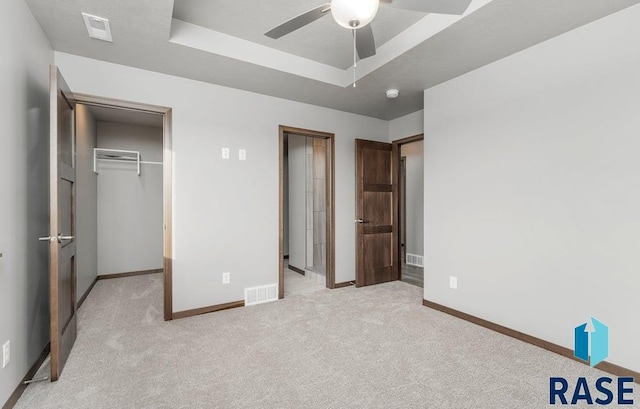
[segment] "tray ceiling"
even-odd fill
[[[272,40],[262,36],[263,31],[319,3],[308,0],[175,0],[84,0],[25,0],[56,51],[197,80],[388,120],[419,110],[423,104],[423,90],[505,57],[627,7],[638,4],[640,0],[474,0],[477,10],[462,18],[387,9],[382,7],[373,27],[378,41],[378,54],[358,63],[358,88],[350,88],[352,72],[347,68],[351,61],[350,37],[338,41],[342,30],[328,16],[311,25],[306,32],[301,30],[279,40]],[[89,39],[81,16],[82,12],[109,18],[115,42],[107,43]],[[400,97],[394,101],[385,99],[385,89],[400,88]]]

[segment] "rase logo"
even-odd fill
[[[631,385],[635,380],[631,377],[620,377],[615,380],[609,377],[601,377],[596,380],[595,387],[597,394],[595,400],[592,395],[586,377],[579,377],[576,382],[571,395],[570,405],[574,405],[581,401],[588,404],[609,405],[617,399],[616,405],[634,405],[633,398],[627,398],[628,394],[632,394],[634,389]],[[574,356],[593,367],[607,358],[609,353],[609,327],[595,318],[591,316],[592,330],[588,329],[588,323],[584,323],[574,328]],[[566,378],[560,377],[550,377],[549,403],[553,405],[559,403],[563,405],[568,405],[567,393],[570,385]]]
[[[587,329],[588,323],[584,323],[574,328],[574,356],[579,359],[588,363],[592,367],[603,361],[608,357],[609,347],[609,327],[592,316],[591,320],[594,329],[591,333]]]

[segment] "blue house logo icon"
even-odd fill
[[[591,316],[591,322],[593,325],[593,330],[587,329],[588,323],[582,324],[574,328],[574,356],[579,359],[590,364],[593,367],[607,358],[609,351],[609,331],[608,326]]]

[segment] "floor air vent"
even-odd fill
[[[416,255],[407,253],[406,256],[406,264],[421,267],[423,267],[423,256]]]
[[[245,288],[245,306],[254,305],[278,300],[278,284],[272,284],[268,285],[250,288]]]

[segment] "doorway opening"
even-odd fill
[[[77,304],[82,303],[98,280],[146,275],[137,281],[150,287],[140,292],[162,299],[163,311],[158,311],[158,319],[171,320],[173,316],[172,308],[171,177],[171,109],[167,108],[78,94],[74,94],[76,105],[76,139],[78,184],[76,196],[78,248],[77,263],[78,294],[82,296]],[[92,276],[91,271],[98,275],[94,282],[82,274]]]
[[[279,147],[280,151],[279,228],[279,299],[289,295],[311,292],[319,289],[335,287],[334,208],[334,134],[289,127],[280,126]]]
[[[417,135],[389,143],[385,142],[356,139],[356,283],[357,287],[379,284],[400,279],[415,285],[423,285],[422,261],[423,257],[423,175],[423,157],[422,148],[423,135]]]
[[[394,159],[397,163],[398,202],[399,223],[398,227],[399,235],[398,246],[399,264],[399,280],[421,287],[424,287],[424,244],[423,240],[424,234],[424,156],[423,152],[424,142],[423,134],[395,141],[397,155]]]
[[[91,209],[90,202],[97,203],[97,182],[93,200],[82,198],[80,206],[88,212],[81,217],[88,222],[82,226],[78,226],[78,214],[77,185],[78,177],[87,176],[87,187],[92,184],[88,175],[97,169],[95,144],[97,124],[90,121],[84,125],[92,128],[93,137],[82,141],[85,155],[77,155],[77,106],[84,105],[138,112],[154,113],[162,115],[162,211],[163,275],[160,280],[163,284],[164,320],[172,320],[172,223],[171,108],[128,102],[81,94],[74,94],[57,67],[51,64],[49,94],[50,99],[49,156],[49,235],[38,239],[49,245],[50,364],[51,382],[57,381],[71,352],[77,336],[78,326],[78,308],[84,301],[97,281],[97,248],[93,251],[90,244],[83,251],[93,252],[96,264],[95,271],[80,272],[86,278],[84,295],[78,297],[77,285],[78,275],[77,249],[85,243],[81,231],[85,231],[84,236],[90,239],[93,226],[97,236],[97,204],[95,213]],[[122,160],[125,155],[136,162],[137,173],[140,174],[140,153],[121,151],[105,158]],[[119,234],[115,240],[126,240]],[[95,164],[91,170],[92,158]],[[82,200],[90,205],[82,205]],[[89,260],[86,265],[93,264]]]

